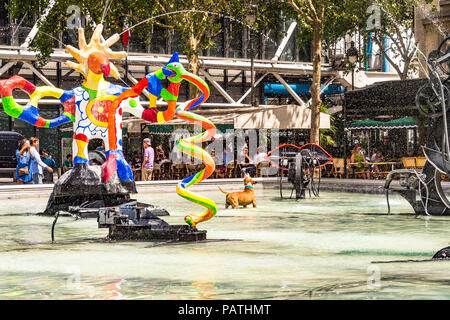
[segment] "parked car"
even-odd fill
[[[18,142],[25,137],[21,134],[16,132],[6,131],[0,131],[0,177],[5,178],[11,178],[15,179],[15,174],[17,162],[16,158],[15,153],[18,147]]]

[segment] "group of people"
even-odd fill
[[[42,184],[44,181],[49,182],[53,182],[53,171],[56,166],[56,164],[51,155],[46,152],[46,150],[42,149],[40,154],[38,151],[39,147],[39,139],[35,137],[31,137],[30,139],[23,139],[19,141],[18,148],[16,151],[17,164],[16,169],[16,179],[18,184]]]
[[[150,137],[143,140],[143,155],[135,151],[128,159],[132,169],[136,181],[148,181],[153,179],[153,173],[155,164],[161,165],[161,170],[163,170],[163,165],[171,162],[167,156],[161,144],[154,149],[152,146]],[[249,173],[253,176],[256,172],[257,165],[262,161],[266,161],[265,156],[268,154],[261,148],[257,147],[257,153],[252,157],[250,156],[248,148],[246,144],[242,150],[243,154],[243,159],[240,164],[243,174]],[[214,173],[214,177],[219,178],[224,178],[226,174],[226,168],[229,160],[228,160],[226,148],[224,148],[221,155],[217,154],[214,148],[211,151],[211,156],[216,164],[216,168]]]
[[[251,176],[255,176],[257,167],[258,164],[262,162],[267,161],[265,158],[267,154],[262,148],[258,147],[256,153],[252,158],[249,154],[249,150],[246,144],[242,150],[243,156],[243,160],[241,160],[240,165],[244,176],[248,172]],[[226,148],[223,148],[222,159],[216,153],[215,149],[211,149],[211,155],[215,162],[216,166],[215,173],[216,177],[225,178],[226,168],[228,163],[227,160],[227,155]]]
[[[348,162],[355,165],[353,169],[355,173],[360,173],[364,179],[370,179],[370,164],[373,164],[373,169],[374,173],[379,173],[379,167],[375,163],[383,162],[385,159],[381,151],[375,148],[372,150],[372,154],[370,158],[366,158],[361,146],[358,144],[356,144],[352,151],[350,158]],[[370,163],[366,160],[370,159]]]
[[[146,137],[143,141],[143,157],[137,152],[135,152],[130,160],[130,162],[136,181],[142,180],[143,181],[149,181],[153,179],[153,171],[155,163],[161,165],[167,162],[170,162],[167,157],[161,144],[156,147],[156,155],[151,143],[151,139]]]
[[[17,164],[16,171],[16,179],[18,184],[27,184],[31,183],[36,184],[49,183],[53,183],[53,171],[56,167],[56,163],[50,154],[43,148],[39,154],[39,138],[31,137],[33,138],[21,140],[16,151]],[[162,146],[158,145],[155,152],[152,146],[150,138],[143,139],[143,157],[136,151],[129,160],[136,180],[148,181],[153,179],[153,170],[155,164],[163,165],[170,162]],[[249,154],[249,150],[246,144],[243,149],[243,159],[240,164],[244,175],[247,173],[254,175],[258,164],[265,160],[266,153],[258,147],[257,152],[252,159]],[[216,164],[215,177],[225,178],[226,169],[228,162],[226,148],[224,148],[221,157],[217,155],[215,149],[211,149],[211,155]],[[62,169],[63,173],[73,168],[72,154],[68,154],[63,163]]]
[[[356,144],[352,151],[350,158],[349,157],[348,162],[354,165],[353,171],[357,173],[360,173],[364,179],[370,179],[370,171],[371,165],[374,174],[380,174],[380,169],[377,163],[386,162],[385,158],[382,152],[376,148],[373,148],[370,157],[366,157],[365,153],[362,149],[361,145]],[[410,149],[407,152],[408,157],[412,157],[414,154],[414,150]]]

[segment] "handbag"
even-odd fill
[[[18,171],[18,176],[23,177],[21,176],[25,176],[29,174],[29,171],[28,166],[24,166],[26,167],[19,168]]]

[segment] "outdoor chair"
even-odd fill
[[[332,174],[336,179],[337,177],[341,178],[343,177],[344,165],[344,159],[342,158],[334,158],[333,161],[333,165]]]
[[[390,166],[385,164],[380,164],[374,163],[373,165],[373,169],[371,173],[372,178],[378,180],[378,179],[382,180],[386,179],[387,175],[389,174],[390,170],[386,169]],[[375,171],[375,168],[378,168],[378,171]]]
[[[322,167],[321,168],[321,176],[324,177],[332,177],[333,175],[333,167],[332,163],[330,163]]]
[[[318,179],[318,178],[323,176],[323,174],[322,176],[323,172],[322,168],[314,168],[314,179]]]
[[[171,163],[169,162],[165,162],[161,164],[160,165],[161,170],[160,173],[160,180],[165,179],[170,179],[171,177]]]
[[[366,173],[366,171],[369,171],[369,178],[371,178],[371,174],[370,169],[368,166],[365,171],[355,171],[357,170],[353,169],[353,174],[354,178],[359,179],[363,179],[366,177],[364,177]]]
[[[180,164],[176,164],[172,165],[173,171],[172,179],[179,179],[185,176],[187,170],[186,168],[186,164],[182,163],[178,163]]]
[[[425,158],[427,157],[416,157],[415,159],[416,163],[415,167],[417,168],[415,169],[422,169],[424,166],[427,159]]]
[[[161,174],[161,165],[156,163],[155,162],[153,169],[153,180],[160,180]]]
[[[268,161],[261,161],[263,162],[259,162],[256,167],[256,175],[259,177],[266,176],[266,178],[269,174],[269,170],[271,165]]]
[[[408,169],[415,169],[416,167],[416,158],[412,157],[405,157],[401,159],[401,160],[403,167],[403,168]]]

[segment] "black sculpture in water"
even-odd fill
[[[430,53],[427,63],[429,71],[428,81],[416,93],[416,105],[420,113],[426,116],[430,127],[430,133],[426,145],[422,147],[427,160],[422,170],[407,169],[395,170],[388,174],[385,185],[388,208],[390,212],[389,199],[389,189],[399,193],[412,205],[416,214],[439,215],[450,215],[450,203],[442,189],[441,180],[443,175],[450,176],[450,150],[448,124],[450,120],[448,110],[450,99],[450,36],[442,41],[438,49]],[[391,188],[391,182],[398,177],[400,178],[400,188]]]
[[[313,195],[317,197],[319,196],[321,176],[321,172],[320,168],[331,162],[333,159],[323,148],[316,144],[309,143],[300,147],[288,144],[284,144],[271,151],[265,158],[274,164],[281,170],[280,181],[280,193],[281,199],[292,199],[295,190],[295,199],[305,199],[307,190],[310,198]],[[287,172],[287,180],[284,176],[283,172]]]

